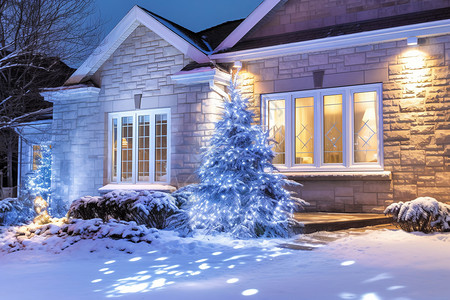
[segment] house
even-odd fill
[[[201,147],[207,144],[220,113],[220,105],[230,79],[238,67],[242,81],[242,92],[251,99],[251,108],[255,113],[255,121],[267,127],[276,141],[274,162],[282,173],[305,186],[296,189],[301,197],[311,203],[309,210],[343,212],[378,212],[391,202],[410,200],[418,196],[431,196],[443,202],[450,202],[450,116],[449,111],[450,9],[448,0],[287,0],[264,0],[246,19],[230,22],[196,33],[138,6],[131,10],[63,86],[46,90],[41,94],[53,104],[53,118],[51,126],[51,142],[53,154],[52,177],[55,194],[69,202],[83,195],[103,193],[117,188],[171,190],[196,181],[195,171],[200,161]]]

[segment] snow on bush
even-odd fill
[[[88,219],[99,218],[105,221],[112,219],[127,221],[133,221],[138,224],[142,224],[148,227],[161,229],[167,227],[167,221],[170,216],[179,211],[177,204],[177,200],[169,194],[163,192],[153,191],[145,191],[117,190],[107,193],[102,197],[98,196],[94,197],[90,196],[86,196],[78,199],[73,202],[69,210],[69,217],[75,218]]]
[[[32,220],[35,215],[33,210],[31,209],[32,203],[26,203],[16,198],[7,198],[0,201],[0,225],[7,226],[21,224],[26,222]]]
[[[426,233],[438,231],[450,231],[450,205],[439,202],[435,199],[430,197],[419,197],[417,199],[403,203],[403,202],[394,203],[390,205],[385,209],[384,214],[393,216],[394,221],[404,230],[409,232],[416,231],[421,231]]]
[[[6,237],[3,245],[0,245],[0,249],[9,252],[13,252],[22,250],[45,249],[57,253],[62,251],[82,240],[93,240],[109,238],[117,240],[121,239],[135,243],[143,242],[150,243],[159,237],[158,230],[152,228],[148,228],[142,225],[138,225],[134,222],[119,221],[112,219],[107,222],[97,218],[88,220],[60,218],[62,219],[53,219],[51,224],[39,225],[35,223],[25,226],[13,228],[9,231],[9,237]],[[125,246],[118,250],[126,250]]]

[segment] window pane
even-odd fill
[[[149,162],[149,158],[150,150],[149,146],[150,138],[149,133],[150,135],[150,118],[149,114],[144,116],[139,116],[138,125],[138,130],[139,134],[138,141],[139,141],[138,146],[138,181],[150,181]]]
[[[324,163],[343,163],[342,121],[342,95],[329,95],[323,97],[324,130],[324,134],[323,138],[324,142]]]
[[[155,181],[168,181],[167,174],[167,114],[156,114],[155,117],[155,177]]]
[[[33,145],[33,151],[32,156],[33,160],[32,163],[32,171],[37,170],[38,166],[41,164],[42,154],[41,146],[39,145]]]
[[[132,163],[133,141],[133,117],[122,117],[122,124],[121,128],[122,134],[121,148],[122,146],[121,156],[122,160],[121,167],[121,181],[128,182],[132,181],[132,169],[133,161]]]
[[[285,100],[269,100],[268,103],[268,125],[269,131],[271,138],[275,140],[276,143],[273,149],[275,151],[276,155],[272,162],[275,164],[285,164]]]
[[[314,164],[314,97],[308,97],[306,98],[296,98],[295,101],[295,162],[297,164]]]
[[[355,163],[368,162],[378,162],[377,149],[378,141],[376,115],[376,92],[369,92],[355,93],[354,96],[354,159]]]
[[[117,181],[117,120],[115,117],[112,121],[112,181]]]

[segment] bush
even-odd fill
[[[16,199],[18,198],[7,198],[0,201],[0,225],[4,226],[8,226],[22,224],[28,222],[34,218],[35,214],[32,208],[32,203]]]
[[[139,224],[145,225],[149,227],[161,229],[167,227],[168,223],[168,218],[179,210],[177,206],[177,200],[169,194],[163,192],[153,191],[143,191],[118,190],[107,193],[103,196],[86,196],[76,200],[72,203],[67,216],[72,218],[89,219],[99,218],[106,222],[111,219],[126,221],[133,221]]]
[[[439,231],[450,231],[450,205],[439,202],[435,199],[430,197],[419,197],[417,199],[403,203],[404,202],[393,203],[386,208],[384,212],[387,215],[391,215],[396,223],[404,230],[408,232],[419,231],[427,233]]]

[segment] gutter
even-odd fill
[[[295,54],[321,51],[378,43],[394,41],[405,40],[409,37],[427,37],[441,35],[450,33],[450,19],[416,24],[350,34],[292,43],[265,47],[238,51],[214,54],[209,57],[217,63],[227,63],[239,60],[248,61]]]

